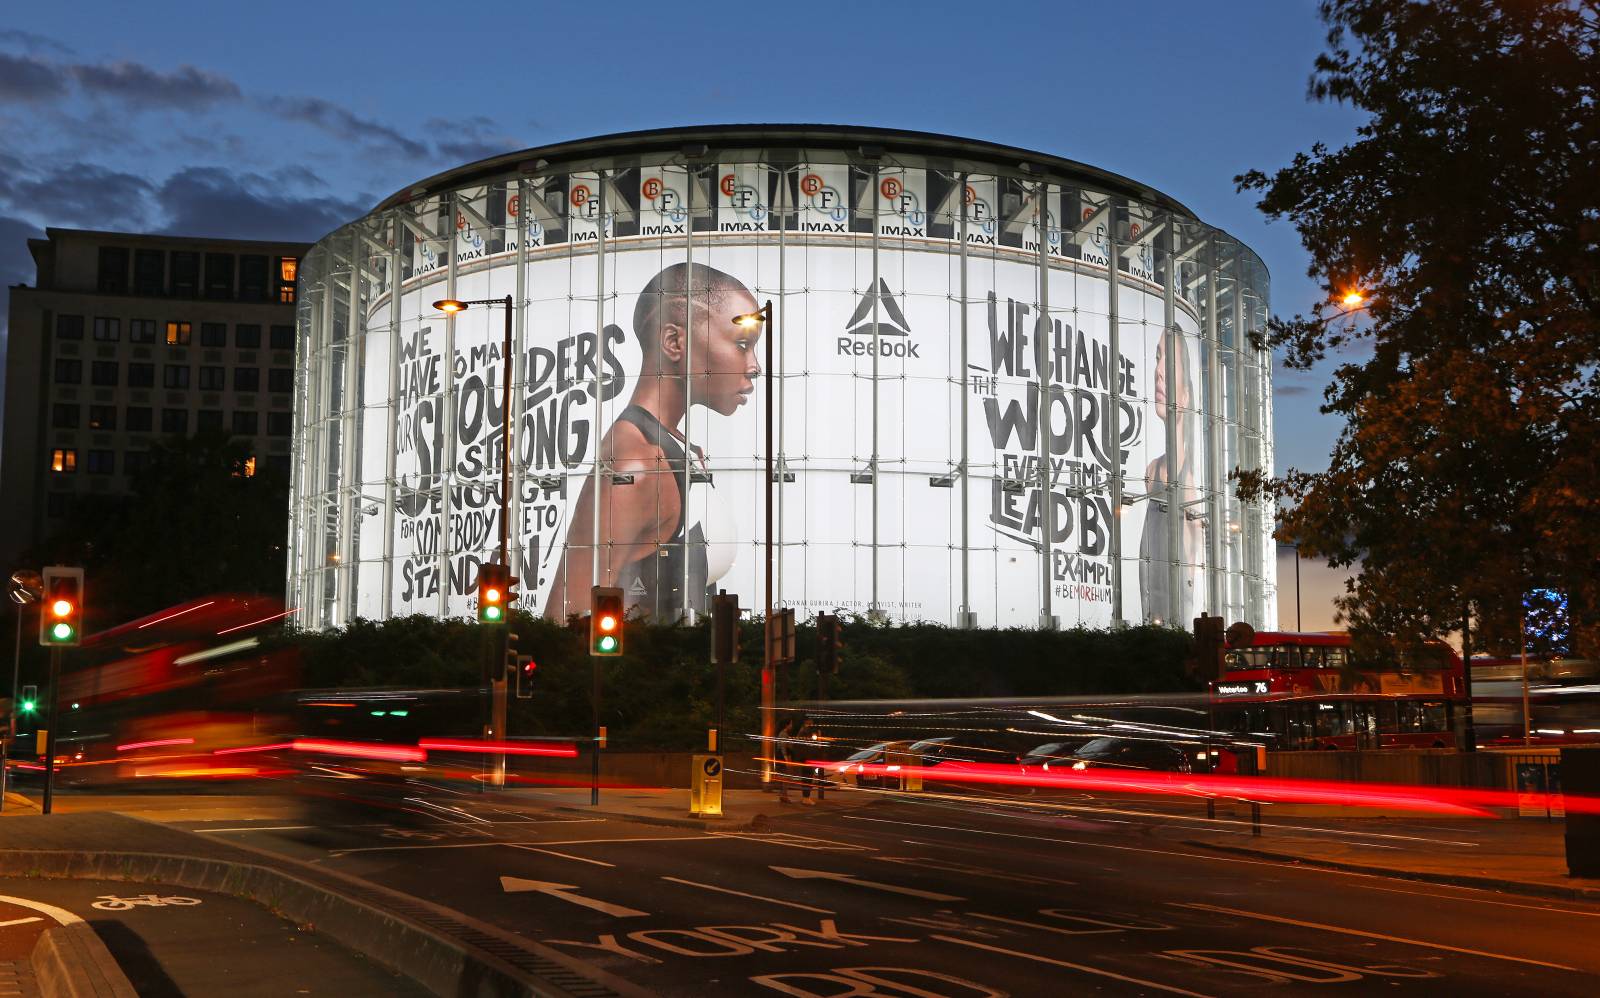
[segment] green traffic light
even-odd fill
[[[21,711],[25,713],[32,713],[36,708],[36,703],[30,700],[22,701],[21,707]]]
[[[615,637],[608,635],[601,637],[598,642],[598,647],[601,652],[610,652],[615,650],[617,646],[617,641]]]
[[[501,609],[497,606],[486,606],[483,611],[483,615],[486,620],[493,621],[498,621],[501,617]]]
[[[51,635],[54,640],[59,641],[65,641],[70,639],[73,634],[73,628],[71,624],[64,622],[57,622],[51,629]]]

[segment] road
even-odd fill
[[[670,995],[931,996],[942,998],[1077,993],[1206,995],[1316,993],[1330,983],[1407,993],[1593,995],[1600,980],[1600,952],[1590,945],[1600,908],[1282,864],[1188,846],[1154,821],[1117,817],[1027,815],[975,805],[883,801],[859,808],[788,809],[761,831],[710,832],[557,809],[528,796],[449,796],[454,819],[402,827],[381,821],[287,825],[266,820],[186,822],[197,831],[326,866],[440,904],[549,946],[653,993]]]

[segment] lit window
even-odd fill
[[[73,473],[76,469],[76,450],[57,448],[52,451],[51,470],[56,473]]]
[[[280,259],[279,293],[278,298],[281,303],[292,303],[296,300],[295,296],[298,262],[297,258],[287,257]]]
[[[244,465],[244,477],[253,477],[256,470],[256,457],[252,455],[246,458]]]
[[[117,408],[113,405],[89,405],[89,428],[96,430],[115,430],[117,423]]]
[[[169,321],[166,325],[166,343],[170,346],[186,346],[191,342],[192,326],[191,322]]]

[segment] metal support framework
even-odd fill
[[[1054,509],[1050,465],[1050,406],[1055,387],[1051,372],[1052,323],[1049,304],[1048,211],[1048,186],[1042,182],[1033,189],[1035,238],[1037,245],[1037,276],[1038,314],[1035,326],[1035,369],[1039,384],[1036,439],[1037,449],[1039,502],[1041,506],[1040,557],[1040,603],[1039,628],[1045,630],[1055,630],[1059,622],[1053,610],[1053,567]]]
[[[1111,199],[1106,231],[1107,250],[1108,332],[1109,387],[1108,394],[1108,445],[1111,464],[1110,487],[1111,516],[1109,527],[1109,554],[1112,596],[1111,625],[1113,629],[1122,627],[1125,623],[1123,591],[1122,522],[1123,466],[1121,436],[1122,359],[1120,336],[1119,298],[1120,276],[1118,245],[1118,221],[1116,203]]]

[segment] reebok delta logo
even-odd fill
[[[880,278],[875,289],[865,293],[845,326],[847,335],[838,337],[836,347],[838,356],[872,356],[875,352],[880,357],[919,358],[918,344],[911,340],[909,325],[897,301],[884,280]]]

